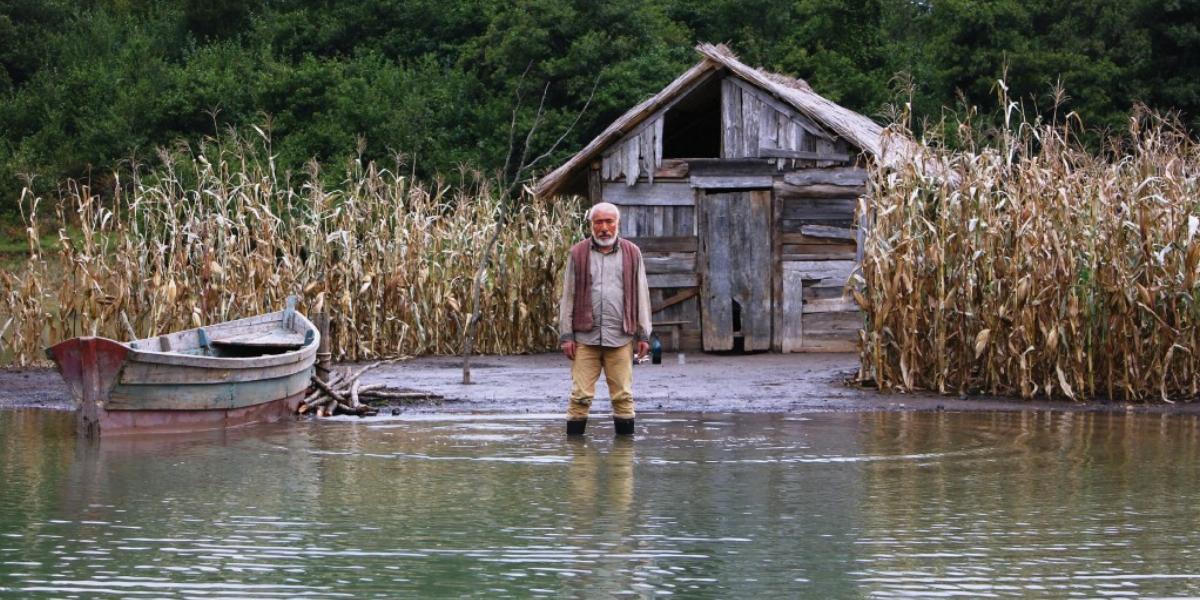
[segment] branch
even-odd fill
[[[502,198],[502,202],[508,199],[516,189],[516,188],[522,184],[522,176],[528,170],[529,165],[525,162],[531,145],[532,139],[542,120],[544,113],[544,107],[550,84],[548,81],[544,86],[538,109],[533,122],[524,140],[519,167],[512,180],[507,187],[505,194]],[[503,223],[504,212],[502,211],[501,219]]]
[[[548,81],[544,87],[538,108],[531,126],[525,137],[518,168],[512,180],[508,181],[503,195],[500,199],[500,211],[495,229],[486,244],[472,284],[471,304],[472,309],[463,332],[462,353],[463,361],[462,384],[471,384],[470,362],[481,312],[480,297],[483,277],[489,266],[495,248],[508,215],[507,204],[514,192],[523,182],[524,175],[537,163],[552,154],[574,128],[590,105],[598,84],[599,76],[593,83],[587,100],[570,125],[556,140],[550,148],[531,162],[526,161],[534,135],[540,125],[545,112],[545,103],[550,85]],[[509,151],[503,175],[507,176],[513,154],[513,141],[515,137],[516,120],[521,97],[519,93],[510,128]],[[527,66],[525,74],[530,70]],[[521,87],[519,83],[518,93]]]
[[[598,86],[599,79],[599,75],[597,75],[585,104],[577,114],[572,122],[546,152],[540,155],[523,167],[523,169],[527,169],[531,168],[544,159],[550,156],[566,138],[578,123],[583,115],[589,107]]]
[[[514,91],[515,98],[510,125],[508,148],[505,164],[502,173],[502,177],[507,177],[510,169],[514,151],[514,144],[517,120],[518,113],[522,103],[523,94],[522,92],[525,80],[534,62],[531,60],[522,74]]]

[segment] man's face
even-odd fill
[[[591,218],[592,230],[593,237],[597,244],[604,246],[610,246],[615,243],[619,225],[619,217],[610,211],[602,210],[593,214]]]

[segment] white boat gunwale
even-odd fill
[[[219,369],[252,369],[284,365],[297,362],[302,362],[315,354],[320,341],[320,333],[312,323],[301,313],[292,311],[294,320],[290,327],[284,327],[296,332],[312,331],[314,335],[310,341],[300,348],[281,353],[251,357],[221,357],[186,354],[173,350],[167,352],[143,349],[156,343],[159,338],[144,338],[127,342],[115,342],[129,349],[127,360],[172,366],[214,368]],[[185,330],[168,334],[174,336],[196,332],[202,329],[211,337],[220,331],[261,323],[282,322],[287,311],[276,312],[225,322],[211,326]]]

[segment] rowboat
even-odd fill
[[[313,324],[294,308],[295,299],[290,297],[286,310],[123,343],[102,337],[76,337],[52,346],[45,351],[68,384],[76,407],[78,431],[87,435],[115,435],[143,432],[199,431],[277,420],[295,412],[309,384],[321,335]]]

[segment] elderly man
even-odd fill
[[[584,433],[596,383],[602,370],[606,376],[612,405],[615,431],[619,435],[632,435],[634,431],[634,403],[631,389],[634,343],[639,357],[648,354],[651,325],[651,313],[647,280],[640,250],[632,242],[618,237],[620,214],[616,205],[602,201],[588,211],[592,235],[571,248],[560,302],[559,327],[561,348],[572,364],[572,385],[567,416],[567,435],[580,435]]]

